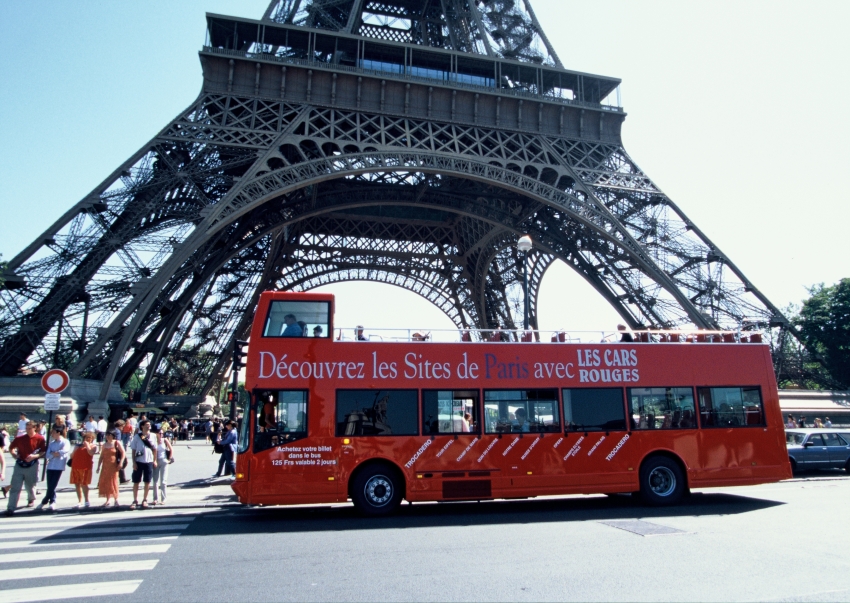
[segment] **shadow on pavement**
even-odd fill
[[[219,521],[227,521],[228,530],[238,534],[360,530],[521,524],[641,518],[645,519],[682,516],[727,515],[757,511],[785,504],[777,501],[720,493],[694,493],[678,506],[662,508],[644,506],[631,496],[597,496],[577,498],[512,501],[493,501],[456,503],[403,505],[394,516],[383,518],[364,518],[359,516],[351,506],[281,507],[259,507],[231,509],[206,513],[186,531],[186,535],[221,535]]]

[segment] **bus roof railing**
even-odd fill
[[[678,329],[674,330],[654,329],[619,331],[534,330],[512,329],[416,329],[377,328],[364,330],[363,335],[367,341],[378,342],[413,342],[422,343],[437,342],[441,343],[460,342],[499,343],[503,342],[526,343],[677,343],[763,343],[761,331]],[[338,341],[355,341],[357,327],[341,327],[334,330],[334,339]]]

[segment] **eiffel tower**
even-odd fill
[[[566,69],[542,29],[528,0],[274,0],[259,20],[207,14],[207,40],[200,53],[204,79],[198,99],[8,263],[0,317],[0,375],[11,376],[28,367],[62,366],[74,377],[103,381],[102,400],[113,382],[123,385],[143,367],[145,393],[205,395],[219,387],[233,340],[245,337],[260,290],[305,290],[340,281],[376,281],[403,287],[434,303],[460,328],[515,327],[523,313],[517,302],[525,264],[514,243],[527,232],[536,243],[529,257],[530,324],[535,325],[537,295],[543,274],[554,261],[563,260],[589,282],[633,328],[689,326],[730,329],[787,326],[785,318],[710,239],[631,160],[620,139],[625,113],[614,101],[620,80]]]

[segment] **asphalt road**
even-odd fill
[[[0,521],[0,601],[54,600],[156,603],[203,601],[523,601],[527,600],[588,601],[850,601],[850,476],[825,472],[778,484],[754,487],[696,491],[679,507],[659,509],[646,507],[627,496],[574,496],[521,501],[404,505],[396,516],[382,519],[360,519],[349,505],[323,505],[280,508],[233,507],[225,480],[207,480],[216,464],[209,447],[194,443],[178,447],[168,507],[145,511],[76,512],[69,509],[54,515],[24,511]],[[60,494],[62,506],[73,502],[73,493]]]
[[[750,601],[850,601],[850,523],[847,519],[850,479],[835,477],[758,487],[695,492],[685,505],[670,509],[651,509],[637,505],[630,497],[585,496],[541,500],[482,503],[405,505],[397,516],[379,520],[358,518],[349,506],[222,510],[198,516],[175,542],[154,573],[130,596],[115,601],[418,601],[422,600],[563,601]],[[193,593],[164,585],[193,584]]]

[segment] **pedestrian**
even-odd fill
[[[805,416],[801,416],[799,420],[799,427],[801,428],[805,428],[806,426],[806,418]]]
[[[230,420],[225,423],[223,436],[219,435],[217,441],[221,448],[222,452],[219,464],[219,469],[215,477],[220,477],[222,473],[222,467],[225,466],[224,475],[231,475],[235,476],[235,462],[237,443],[236,425],[235,421]]]
[[[153,505],[162,505],[166,504],[167,492],[168,468],[169,464],[174,462],[174,451],[171,442],[161,430],[156,433],[157,443],[156,452],[157,462],[153,472]]]
[[[815,418],[814,421],[814,427],[817,428],[823,428],[824,426],[820,418]]]
[[[830,417],[825,417],[825,422],[824,420],[823,426],[827,428],[831,428],[834,426],[829,418]]]
[[[0,451],[8,451],[8,447],[11,441],[10,435],[4,425],[0,430],[0,437],[2,437],[2,441],[3,443],[1,448],[0,446]]]
[[[213,423],[208,419],[204,424],[204,429],[206,441],[209,445],[213,443],[212,437],[212,433]]]
[[[51,441],[47,444],[46,459],[46,473],[47,489],[46,494],[37,508],[43,511],[45,504],[50,511],[55,511],[56,495],[56,489],[70,457],[71,453],[71,445],[65,437],[65,431],[63,426],[54,424],[51,430]]]
[[[5,481],[5,468],[6,470],[5,453],[6,447],[8,443],[7,438],[7,434],[4,428],[0,433],[0,481]],[[4,498],[6,495],[6,491],[4,486],[3,492]]]
[[[135,433],[135,419],[130,415],[123,423],[120,428],[121,432],[121,438],[122,444],[125,449],[129,446],[130,441]]]
[[[90,507],[89,494],[89,487],[92,481],[93,467],[93,457],[97,450],[96,435],[95,431],[86,431],[83,436],[81,442],[73,452],[71,470],[70,484],[74,485],[77,493],[78,503],[74,508]]]
[[[115,508],[119,506],[118,498],[119,494],[119,471],[126,457],[126,453],[120,441],[120,433],[117,429],[106,432],[105,437],[106,441],[102,447],[96,471],[100,473],[98,482],[98,498],[105,498],[104,508],[109,507],[110,499],[113,499]]]
[[[105,435],[108,426],[106,421],[103,416],[99,416],[96,426],[97,440],[98,444],[102,444],[105,439]]]
[[[793,416],[794,415],[788,414],[787,419],[785,426],[787,428],[796,428],[797,424]]]
[[[139,432],[134,437],[129,447],[132,453],[133,467],[132,479],[133,483],[133,502],[129,509],[135,509],[139,507],[138,494],[140,483],[144,481],[144,497],[140,508],[148,508],[147,498],[149,494],[153,470],[157,464],[155,452],[156,448],[150,438],[151,422],[143,418],[139,423]]]
[[[45,440],[36,430],[36,422],[28,421],[25,427],[25,435],[15,438],[10,446],[10,454],[15,460],[15,465],[12,476],[9,492],[9,497],[6,514],[10,516],[15,512],[22,488],[26,487],[28,499],[27,507],[35,506],[35,487],[38,476],[38,459],[43,456],[47,448]]]
[[[66,432],[69,442],[73,447],[77,442],[77,435],[78,433],[76,420],[69,415],[66,418]]]
[[[23,413],[20,413],[17,428],[16,438],[26,435],[26,426],[28,422],[27,416]]]
[[[97,429],[97,423],[92,415],[89,415],[86,420],[83,426],[83,431],[87,433],[88,432],[95,433],[96,435]]]

